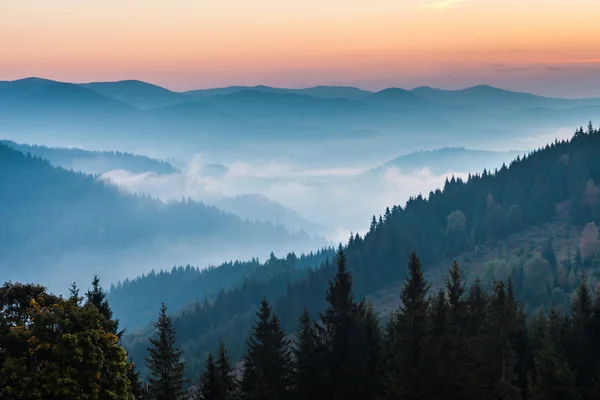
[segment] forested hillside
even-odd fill
[[[134,154],[115,151],[90,151],[77,148],[62,148],[22,144],[17,143],[3,139],[0,143],[26,154],[29,153],[34,156],[48,160],[52,165],[83,172],[91,174],[100,174],[117,169],[123,169],[134,173],[153,172],[159,174],[166,174],[176,172],[176,168],[164,161],[154,159],[147,157]]]
[[[501,242],[512,233],[556,219],[567,221],[588,232],[582,248],[573,250],[572,262],[552,259],[551,251],[538,257],[526,253],[508,268],[514,277],[517,296],[528,304],[529,309],[548,304],[559,289],[564,292],[578,285],[582,271],[591,276],[597,265],[598,233],[595,223],[600,222],[600,193],[594,184],[600,180],[600,132],[590,125],[588,130],[579,129],[570,141],[557,141],[496,171],[486,171],[473,175],[466,181],[454,178],[447,181],[443,189],[411,198],[404,207],[394,206],[378,218],[373,217],[370,231],[364,236],[356,235],[351,237],[346,247],[347,264],[354,277],[354,294],[361,298],[405,277],[406,268],[402,261],[414,250],[421,254],[425,271],[436,265],[489,242]],[[326,261],[321,267],[310,271],[304,279],[296,281],[283,288],[280,280],[274,279],[255,286],[243,285],[219,296],[215,302],[196,306],[175,318],[175,326],[179,327],[180,341],[190,365],[199,365],[210,349],[215,350],[221,337],[238,360],[245,345],[238,335],[251,329],[252,308],[257,306],[261,295],[270,299],[283,327],[292,331],[303,306],[314,316],[326,306],[323,294],[336,268]],[[575,281],[561,287],[565,273],[574,277]],[[131,335],[125,343],[135,349],[136,338]],[[233,300],[251,298],[248,293],[254,293],[254,301]],[[539,273],[549,270],[551,275]],[[193,368],[191,374],[199,372]]]
[[[307,269],[319,264],[334,255],[334,248],[325,248],[316,252],[297,256],[292,252],[284,259],[278,259],[272,254],[270,258],[262,263],[257,259],[245,262],[240,261],[230,262],[201,269],[189,265],[185,267],[174,267],[169,271],[150,272],[139,277],[112,285],[108,294],[108,298],[119,321],[131,331],[141,327],[146,328],[153,319],[161,303],[169,304],[171,310],[179,310],[186,305],[201,301],[213,301],[218,296],[242,283],[249,285],[269,281],[283,273],[291,280],[298,279],[305,275]]]
[[[67,254],[95,253],[104,254],[134,248],[141,245],[151,248],[154,255],[181,240],[194,245],[196,251],[208,253],[212,246],[220,246],[221,250],[234,243],[236,247],[249,246],[266,246],[276,248],[284,244],[300,246],[309,239],[305,233],[289,234],[283,226],[265,223],[242,221],[237,217],[201,203],[192,201],[166,203],[144,196],[135,196],[120,192],[116,187],[106,184],[92,176],[51,166],[47,161],[14,150],[4,145],[0,145],[0,255],[0,270],[5,279],[19,278],[29,280],[61,276],[59,270],[49,270],[53,260],[58,260]],[[71,269],[71,279],[90,276],[94,271],[85,271],[85,265]],[[103,278],[110,281],[111,265],[104,265]],[[35,260],[43,260],[44,269],[37,265]],[[222,253],[220,259],[227,259]]]

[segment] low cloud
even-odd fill
[[[382,214],[387,206],[403,205],[409,197],[420,194],[426,195],[432,190],[442,187],[446,178],[453,175],[465,177],[467,173],[449,171],[443,174],[437,175],[427,168],[415,171],[404,171],[394,168],[385,169],[379,175],[360,180],[363,169],[349,168],[314,169],[305,166],[270,162],[262,164],[233,162],[224,175],[212,176],[203,166],[203,158],[199,155],[194,157],[183,171],[169,175],[158,175],[150,173],[134,174],[124,171],[112,171],[102,175],[103,179],[133,192],[145,192],[165,201],[189,198],[210,203],[218,198],[257,193],[261,194],[298,212],[306,218],[328,228],[328,238],[335,241],[346,240],[351,231],[364,233],[368,228],[372,215]]]

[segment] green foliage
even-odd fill
[[[241,388],[242,398],[250,400],[282,400],[291,398],[292,380],[292,368],[291,351],[285,338],[285,333],[281,330],[278,318],[273,314],[271,306],[267,300],[263,299],[257,312],[258,319],[255,323],[253,333],[248,342],[248,350],[244,360]]]
[[[0,399],[134,399],[128,373],[128,365],[125,350],[118,345],[118,338],[113,332],[105,329],[107,320],[93,304],[88,303],[82,306],[71,299],[65,300],[46,293],[43,287],[39,286],[6,283],[0,290]]]
[[[148,338],[151,346],[148,350],[149,356],[146,360],[150,375],[148,378],[148,394],[151,399],[162,400],[178,400],[182,398],[184,394],[184,364],[181,360],[182,351],[174,347],[176,340],[176,336],[172,320],[167,314],[167,309],[164,303],[161,307],[158,320],[154,325],[158,338]]]

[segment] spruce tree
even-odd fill
[[[323,371],[322,348],[318,348],[318,339],[314,323],[306,307],[303,311],[299,320],[299,326],[296,332],[296,342],[293,350],[294,354],[294,399],[299,400],[320,399],[323,393]]]
[[[377,369],[368,368],[379,355],[380,349],[373,348],[374,342],[381,339],[373,339],[372,334],[377,335],[372,329],[374,315],[368,309],[364,303],[357,304],[353,299],[351,275],[346,268],[346,258],[343,250],[340,245],[337,256],[337,272],[330,282],[326,294],[326,300],[330,305],[321,316],[321,325],[319,329],[319,335],[322,339],[325,347],[325,364],[326,386],[329,391],[324,393],[324,398],[333,399],[357,399],[374,398],[379,389],[374,376],[378,374]]]
[[[489,300],[489,308],[479,336],[477,340],[476,355],[476,376],[478,387],[477,397],[489,399],[521,399],[521,389],[518,385],[518,378],[515,369],[518,360],[515,350],[514,336],[518,329],[518,312],[517,305],[513,300],[504,282],[494,282],[493,292]]]
[[[248,342],[248,350],[244,360],[243,374],[241,385],[241,394],[244,399],[251,400],[276,400],[289,399],[291,395],[291,370],[292,366],[291,355],[288,342],[285,338],[285,334],[281,328],[277,316],[273,313],[269,302],[263,298],[257,313],[258,320],[254,324],[253,333]]]
[[[106,293],[101,286],[98,275],[94,275],[92,283],[92,289],[86,293],[87,302],[90,304],[95,306],[105,318],[107,322],[107,329],[116,335],[120,340],[125,330],[119,332],[118,329],[119,320],[113,320],[113,313],[106,298]]]
[[[175,347],[176,339],[176,335],[171,317],[167,316],[167,308],[164,303],[161,306],[158,320],[154,325],[158,338],[148,338],[151,346],[148,350],[150,356],[146,360],[146,365],[150,372],[148,379],[148,387],[149,397],[154,400],[180,400],[184,394],[183,387],[185,383],[184,374],[184,364],[181,360],[182,351]]]
[[[535,357],[535,375],[530,380],[529,394],[528,398],[534,400],[577,400],[579,396],[575,388],[575,376],[569,365],[567,360],[557,347],[557,339],[553,336],[551,328],[548,323],[541,342],[541,347]]]
[[[423,359],[427,350],[428,323],[427,318],[429,303],[427,296],[430,286],[425,279],[420,260],[413,251],[409,257],[409,272],[400,294],[401,304],[394,318],[393,334],[394,340],[391,346],[392,359],[390,369],[389,382],[387,386],[388,398],[417,399],[422,398],[426,390],[426,386]]]
[[[216,363],[215,363],[219,378],[219,388],[220,398],[224,400],[231,400],[236,398],[237,390],[237,383],[232,365],[226,348],[224,342],[221,342]]]
[[[205,369],[201,377],[200,386],[200,393],[201,395],[199,399],[206,400],[223,400],[223,397],[221,395],[221,388],[219,375],[212,352],[209,352],[205,365]]]
[[[571,363],[576,373],[578,386],[581,390],[581,394],[585,397],[588,391],[593,384],[596,377],[595,350],[592,346],[593,342],[593,332],[592,327],[594,303],[594,298],[588,286],[586,277],[582,275],[581,281],[572,301],[572,323],[569,336]]]
[[[130,361],[128,367],[128,378],[131,384],[131,392],[136,400],[141,400],[146,399],[145,389],[142,382],[140,377],[140,373],[133,361]]]

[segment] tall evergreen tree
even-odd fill
[[[592,321],[594,305],[594,298],[588,286],[587,279],[583,275],[581,281],[572,301],[572,324],[569,335],[571,362],[575,370],[577,378],[577,383],[581,391],[582,396],[586,398],[587,392],[593,384],[596,377],[596,371],[595,356],[596,350],[592,348],[593,340],[593,336]]]
[[[219,375],[212,352],[209,352],[205,365],[205,369],[201,377],[200,384],[200,396],[198,400],[222,400],[221,394],[221,387]]]
[[[575,376],[568,363],[568,361],[561,353],[557,346],[557,338],[554,337],[551,327],[548,323],[541,342],[541,347],[535,357],[535,375],[530,381],[529,395],[528,398],[534,400],[576,400],[580,397],[575,388]]]
[[[226,348],[224,342],[221,342],[219,349],[218,356],[215,364],[218,374],[220,387],[219,388],[220,398],[224,400],[231,400],[235,398],[237,393],[237,383],[232,365]]]
[[[158,338],[155,339],[151,337],[148,339],[151,345],[148,349],[149,356],[146,360],[146,364],[150,372],[148,379],[148,387],[149,397],[154,400],[180,400],[184,395],[183,387],[185,383],[184,374],[184,364],[181,360],[182,351],[175,348],[176,338],[176,333],[173,326],[173,321],[167,314],[167,308],[164,303],[161,306],[158,320],[154,325]]]
[[[107,327],[111,332],[118,336],[119,340],[122,336],[125,330],[119,332],[118,329],[119,320],[113,320],[113,313],[106,298],[106,293],[101,286],[99,276],[95,274],[92,283],[92,289],[86,293],[87,302],[95,306],[106,319]]]
[[[518,311],[517,306],[506,287],[505,283],[501,281],[494,283],[493,291],[489,301],[489,308],[479,336],[477,341],[476,368],[479,393],[477,397],[489,399],[521,399],[521,390],[519,386],[515,369],[518,360],[514,344],[514,337],[518,327]]]
[[[306,307],[302,313],[299,322],[299,326],[296,332],[296,342],[293,350],[294,354],[294,394],[293,398],[296,400],[305,400],[322,398],[324,389],[323,382],[324,379],[322,354],[323,348],[319,348],[318,338],[314,323]]]
[[[258,319],[255,323],[253,333],[248,342],[248,350],[244,360],[243,374],[241,385],[241,394],[244,399],[251,400],[283,400],[291,398],[291,370],[292,366],[291,353],[284,333],[280,326],[277,316],[273,313],[269,302],[263,298],[257,313]]]
[[[133,361],[130,361],[128,367],[128,378],[131,384],[131,392],[136,400],[142,400],[146,399],[146,392],[142,381],[140,377],[140,373]]]
[[[325,361],[326,386],[330,392],[326,394],[325,398],[336,399],[356,399],[373,398],[379,390],[373,375],[378,374],[377,370],[367,368],[378,355],[379,350],[372,347],[374,343],[370,340],[368,331],[372,326],[373,314],[369,315],[364,303],[357,304],[353,299],[352,286],[352,279],[350,273],[346,268],[346,256],[340,245],[337,256],[337,272],[329,284],[326,294],[326,300],[330,305],[321,316],[321,326],[318,331],[326,350]]]
[[[426,390],[426,386],[423,361],[427,345],[428,324],[427,319],[429,300],[427,296],[430,286],[425,279],[420,259],[413,251],[409,257],[409,273],[406,279],[400,295],[401,304],[394,319],[393,333],[394,341],[391,345],[392,361],[389,381],[387,389],[389,398],[416,399],[422,398]]]

